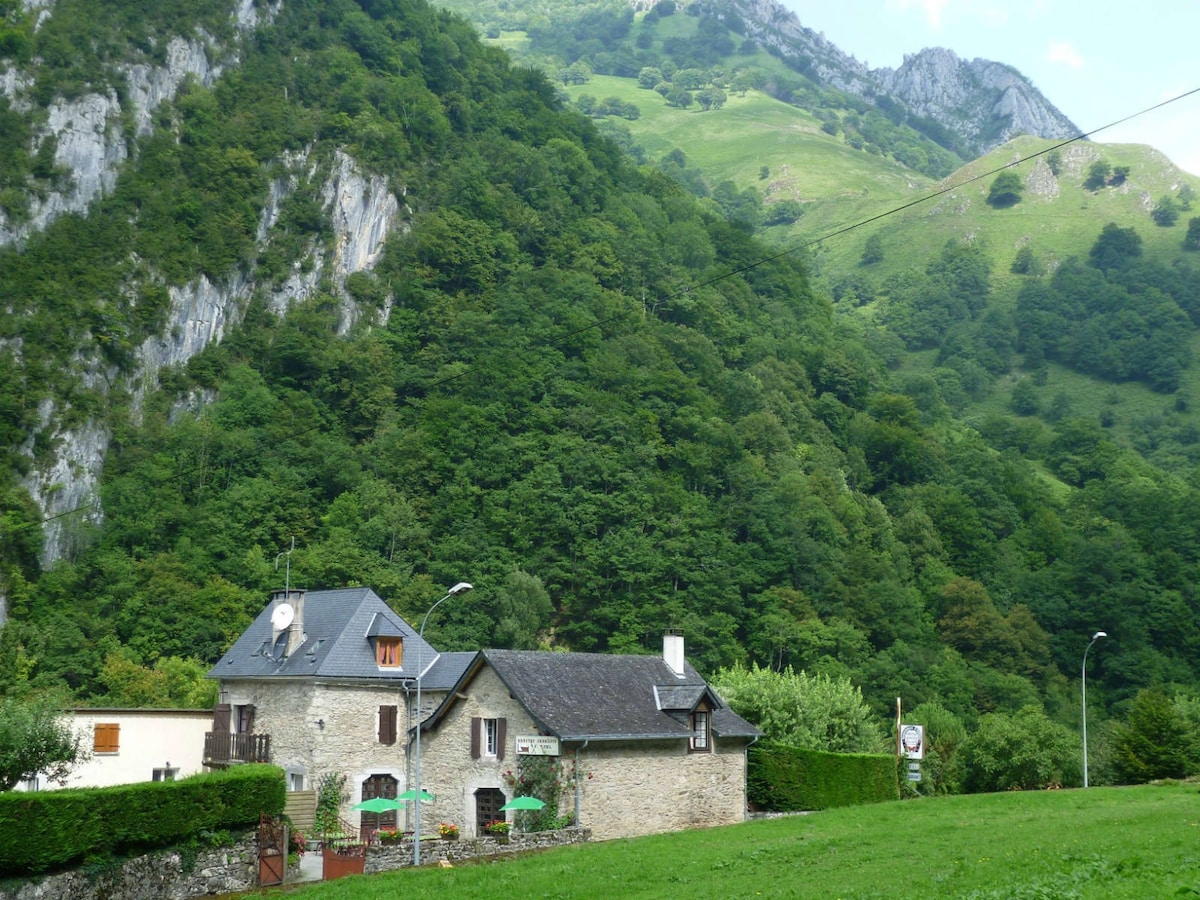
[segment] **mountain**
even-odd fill
[[[936,702],[966,723],[1033,704],[1070,723],[1079,652],[1097,627],[1112,635],[1094,664],[1096,709],[1111,715],[1152,682],[1196,690],[1200,580],[1195,395],[1196,272],[1185,245],[1190,183],[1135,152],[1086,144],[1030,161],[996,201],[987,159],[964,171],[897,106],[876,106],[792,70],[711,18],[572,1],[519,36],[497,24],[493,41],[588,48],[587,60],[545,57],[553,78],[479,39],[491,29],[415,0],[209,1],[184,5],[60,0],[8,7],[1,32],[0,204],[8,237],[0,252],[0,586],[10,618],[0,635],[0,692],[62,686],[92,703],[173,703],[178,676],[216,659],[283,578],[315,588],[369,584],[407,617],[422,615],[441,585],[469,579],[476,590],[440,610],[431,635],[446,649],[498,646],[629,652],[654,648],[664,628],[684,628],[698,669],[748,661],[850,678],[884,717],[895,700]],[[921,194],[936,183],[914,165],[988,180],[953,182],[932,208],[873,222],[881,246],[845,257],[791,239],[840,199],[852,222],[872,203]],[[751,147],[717,180],[701,169],[736,138]],[[703,80],[732,57],[754,70],[743,87]],[[686,154],[660,134],[632,135],[655,121],[679,128]],[[755,218],[787,192],[794,205],[772,225]],[[585,116],[577,97],[592,83],[606,87]],[[997,160],[1025,154],[1025,138],[993,151]],[[664,80],[638,86],[652,53]],[[619,113],[599,112],[611,85]]]

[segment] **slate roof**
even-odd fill
[[[762,733],[731,710],[686,661],[684,674],[678,677],[660,656],[497,650],[480,651],[436,712],[421,727],[435,729],[482,666],[489,665],[542,731],[565,740],[640,740],[690,737],[687,716],[704,697],[713,709],[712,726],[717,736],[753,738]]]
[[[369,587],[306,592],[303,613],[305,641],[290,657],[281,656],[286,646],[286,631],[271,646],[272,628],[270,617],[274,605],[269,603],[207,675],[212,678],[307,678],[393,681],[416,678],[418,665],[425,667],[421,685],[428,689],[446,688],[456,682],[474,654],[440,654],[422,638]],[[400,636],[403,641],[402,666],[383,669],[377,666],[372,636]]]

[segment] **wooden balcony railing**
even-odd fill
[[[208,765],[221,766],[242,763],[265,763],[270,761],[270,735],[266,734],[218,732],[206,732],[204,745],[203,764]]]

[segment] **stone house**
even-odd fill
[[[294,589],[274,592],[270,603],[207,674],[220,681],[219,701],[204,740],[204,764],[210,768],[257,761],[274,763],[286,771],[289,791],[314,791],[325,773],[346,775],[349,798],[342,809],[342,817],[364,830],[402,826],[395,812],[376,814],[351,812],[349,806],[375,796],[394,797],[409,787],[409,735],[416,718],[416,677],[421,671],[422,703],[426,715],[439,704],[473,658],[474,653],[440,654],[368,587],[306,592]]]
[[[558,766],[558,811],[604,839],[744,821],[747,813],[746,782],[747,749],[762,733],[731,710],[684,659],[683,637],[668,633],[662,656],[484,650],[477,654],[422,727],[422,787],[437,798],[422,808],[422,821],[458,823],[464,836],[478,836],[487,822],[507,817],[498,809],[521,792],[517,780],[535,757],[553,757]]]

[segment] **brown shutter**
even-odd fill
[[[386,745],[395,745],[397,734],[398,707],[394,705],[380,705],[379,710],[379,742]]]
[[[253,733],[256,708],[253,704],[249,704],[244,707],[244,722],[245,724],[244,733]]]
[[[99,753],[114,753],[119,752],[119,723],[96,723],[94,727],[94,738],[93,751]]]
[[[231,713],[231,708],[230,704],[225,703],[216,705],[214,708],[213,731],[217,733],[229,733],[230,729]]]
[[[481,735],[482,723],[480,717],[471,717],[471,759],[479,759],[481,755]]]
[[[497,760],[503,760],[505,756],[506,728],[506,718],[499,718],[497,721]]]

